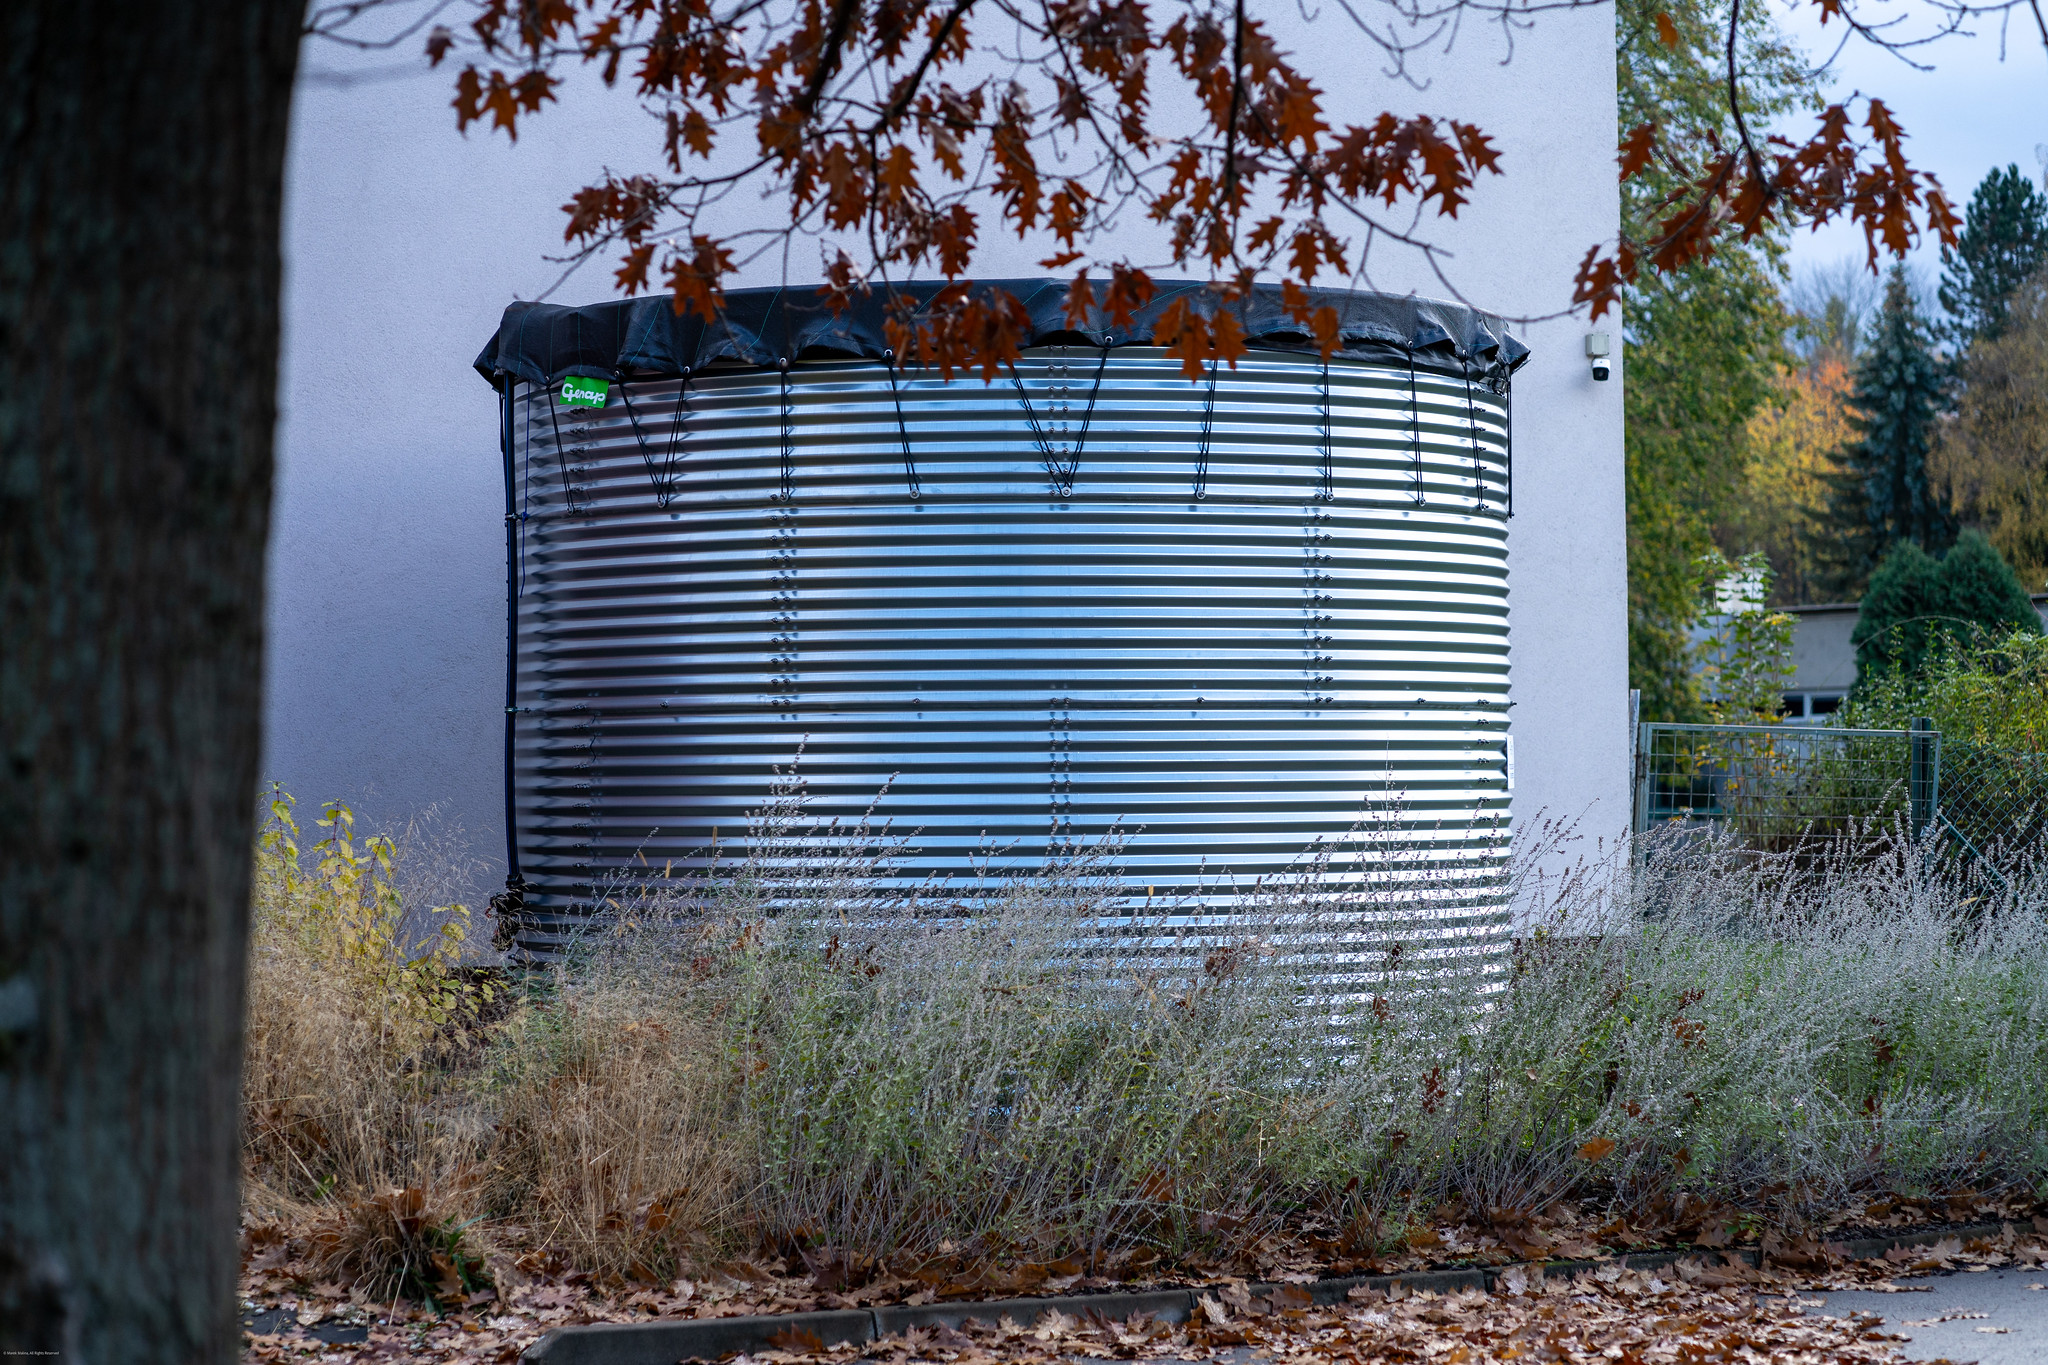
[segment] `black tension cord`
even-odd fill
[[[1512,372],[1503,374],[1503,416],[1505,432],[1505,447],[1506,517],[1511,520],[1513,513],[1513,475]]]
[[[1463,375],[1468,412],[1468,428],[1472,450],[1476,506],[1478,510],[1485,511],[1486,503],[1483,460],[1477,423],[1470,364],[1468,360],[1461,358],[1461,371]]]
[[[1218,363],[1213,358],[1210,362],[1208,381],[1202,419],[1200,440],[1193,492],[1193,497],[1198,501],[1205,497],[1213,419],[1213,411],[1218,375]]]
[[[657,507],[666,510],[672,501],[674,492],[673,483],[678,457],[684,415],[687,411],[690,370],[684,369],[678,395],[678,407],[668,449],[661,464],[657,465],[637,418],[623,370],[614,370],[614,376],[654,492]]]
[[[663,491],[655,463],[637,419],[626,383],[623,370],[614,369],[613,378],[628,416],[630,427],[654,488],[658,505],[662,502]]]
[[[565,502],[564,513],[572,516],[578,511],[569,477],[569,468],[560,430],[557,410],[558,404],[550,393],[546,402],[554,435],[554,449],[563,485]]]
[[[523,517],[516,509],[513,438],[513,389],[516,381],[507,373],[501,397],[501,440],[503,452],[507,549],[507,642],[504,714],[503,787],[508,870],[508,892],[518,889],[522,883],[518,848],[516,800],[514,782],[514,749],[516,740],[518,640],[519,540]]]
[[[1504,360],[1498,358],[1485,372],[1486,384],[1489,392],[1503,398],[1501,413],[1503,425],[1504,469],[1504,509],[1499,515],[1504,519],[1512,519],[1513,487],[1512,399],[1512,370]]]
[[[1417,370],[1413,350],[1409,351],[1411,436],[1414,467],[1414,497],[1417,508],[1425,504],[1423,457],[1420,424]]]
[[[793,420],[789,358],[785,357],[779,361],[779,375],[781,390],[781,497],[785,503],[794,503],[794,468]]]
[[[689,386],[693,372],[687,367],[682,370],[677,397],[677,405],[668,447],[659,467],[650,451],[633,407],[623,371],[614,371],[643,462],[648,472],[658,508],[666,510],[674,499],[676,471],[680,462],[685,417],[689,414]]]
[[[1057,466],[1048,440],[1031,405],[1020,377],[1013,362],[1009,362],[1010,373],[1034,440],[1044,456],[1048,473],[1057,481]]]
[[[1087,435],[1111,348],[1106,340],[1102,345],[1097,373],[1092,384],[1088,404],[1072,452],[1068,470],[1067,484],[1070,491]]]
[[[1326,501],[1334,500],[1333,439],[1328,358],[1324,357],[1321,369],[1320,392],[1322,408],[1322,466],[1320,499]]]
[[[1062,453],[1056,453],[1030,402],[1020,376],[1013,362],[1008,363],[1012,379],[1035,440],[1045,460],[1045,466],[1058,495],[1065,499],[1071,492],[1111,347],[1106,339],[1101,345],[1101,357],[1084,416],[1069,458],[1062,460]]]
[[[686,418],[692,413],[689,404],[689,388],[693,375],[693,369],[684,366],[679,384],[676,409],[673,421],[670,444],[661,482],[665,491],[660,504],[665,508],[673,502],[676,492],[677,471],[685,452],[683,444]]]
[[[909,495],[913,499],[921,499],[921,486],[914,460],[901,403],[893,350],[885,350],[882,357],[887,371],[898,423]]]

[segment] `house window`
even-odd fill
[[[1844,699],[1839,693],[1831,695],[1813,695],[1808,698],[1809,714],[1816,716],[1828,715],[1837,711]]]
[[[1784,719],[1799,719],[1806,715],[1806,699],[1804,694],[1784,694],[1781,701],[1780,717]]]

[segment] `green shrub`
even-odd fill
[[[1940,734],[1938,804],[1944,836],[1954,853],[1986,860],[2009,871],[2040,860],[2048,827],[2048,636],[2016,631],[2001,637],[1971,641],[1940,640],[1918,672],[1887,674],[1862,691],[1840,715],[1846,726],[1901,729],[1917,716],[1928,716]]]
[[[1862,688],[1840,715],[1844,724],[1872,728],[1906,728],[1914,716],[1929,716],[1946,742],[1961,741],[2030,753],[2048,753],[2048,637],[2035,632],[2016,631],[2000,636],[1938,640],[1918,670],[1886,673]]]
[[[1870,581],[1852,639],[1858,655],[1858,693],[1865,693],[1882,678],[1916,673],[1925,667],[1942,641],[1972,645],[2014,632],[2040,634],[2040,619],[2016,575],[1982,533],[1968,530],[1942,559],[1936,560],[1910,540],[1891,548]]]

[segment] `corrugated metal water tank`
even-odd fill
[[[516,636],[508,742],[515,866],[527,883],[521,943],[543,953],[586,914],[604,880],[640,864],[697,866],[716,838],[731,845],[800,748],[812,814],[857,819],[889,783],[877,813],[915,844],[903,875],[964,877],[991,844],[1022,865],[1120,826],[1134,836],[1122,866],[1135,895],[1222,898],[1377,812],[1441,865],[1499,867],[1509,806],[1508,376],[1522,352],[1494,321],[1432,304],[1413,324],[1422,344],[1354,339],[1330,362],[1277,326],[1212,383],[1191,382],[1145,332],[1055,334],[994,383],[899,369],[859,343],[754,324],[742,343],[633,341],[636,314],[566,319],[513,313],[485,359],[505,390]],[[1408,904],[1483,957],[1505,940],[1505,908],[1497,891],[1430,894],[1419,880]],[[561,378],[616,374],[601,408],[563,405]]]

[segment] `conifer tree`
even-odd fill
[[[1942,600],[1945,612],[1959,621],[1965,621],[1996,634],[2012,629],[2038,634],[2041,620],[2017,574],[1985,535],[1973,530],[1964,532],[1941,563]]]
[[[1929,476],[1928,459],[1946,397],[1949,367],[1935,351],[1931,329],[1919,311],[1903,269],[1895,266],[1887,282],[1885,299],[1857,373],[1851,403],[1857,438],[1840,452],[1827,516],[1836,537],[1834,570],[1841,589],[1857,593],[1892,546],[1908,541],[1935,555],[1945,551],[1955,538],[1955,521],[1944,497]]]
[[[1984,535],[1966,530],[1946,556],[1937,561],[1912,541],[1900,542],[1886,555],[1871,579],[1852,638],[1858,657],[1858,689],[1888,674],[1916,672],[1927,663],[1943,640],[1961,643],[2000,638],[2012,632],[2041,634],[2041,621],[2017,575]]]
[[[1931,645],[1931,629],[1942,613],[1943,597],[1939,563],[1910,540],[1895,546],[1877,567],[1862,598],[1852,642],[1857,654],[1859,689],[1884,674],[1916,671]]]
[[[1974,191],[1957,245],[1942,248],[1943,272],[1938,301],[1951,316],[1949,331],[1959,346],[1999,336],[2006,326],[2009,301],[2021,284],[2048,262],[2048,199],[2015,164],[1989,173]]]

